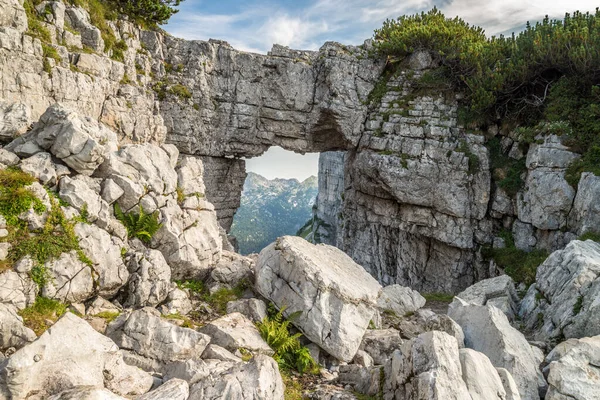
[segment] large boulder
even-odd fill
[[[546,400],[600,400],[600,336],[577,339],[572,339],[558,345],[545,359],[549,364],[546,369],[549,387],[546,396]]]
[[[373,360],[376,365],[384,365],[389,359],[394,351],[401,348],[401,347],[404,342],[401,337],[399,331],[392,328],[387,329],[382,329],[368,330],[364,335],[360,345],[359,349],[365,351]]]
[[[544,379],[538,368],[539,363],[536,354],[523,335],[511,326],[505,314],[499,309],[491,305],[481,306],[469,304],[457,297],[450,306],[448,315],[462,327],[465,337],[465,346],[483,353],[487,356],[495,367],[502,367],[509,371],[517,384],[522,400],[535,400],[539,399],[538,387],[542,390],[546,387]]]
[[[98,122],[88,117],[83,117],[59,104],[54,104],[47,109],[31,131],[17,139],[8,145],[7,149],[14,152],[21,157],[30,156],[44,150],[47,150],[77,172],[86,175],[91,175],[104,160],[111,151],[116,151],[118,142],[116,134]]]
[[[531,286],[521,304],[520,313],[527,327],[534,332],[535,340],[553,340],[563,336],[567,338],[577,338],[596,335],[600,334],[600,305],[597,300],[600,296],[600,244],[591,240],[583,241],[576,240],[569,243],[564,249],[555,251],[538,267],[535,284]]]
[[[129,315],[123,314],[108,327],[107,334],[120,348],[130,350],[141,356],[166,363],[179,360],[184,360],[192,358],[200,358],[203,352],[210,341],[210,337],[204,334],[188,328],[180,327],[162,319],[157,310],[150,308],[145,308],[131,312]]]
[[[41,398],[48,397],[78,386],[90,386],[98,388],[106,388],[119,395],[141,395],[151,388],[153,380],[150,375],[134,367],[128,366],[123,360],[122,355],[113,341],[95,331],[87,322],[68,312],[34,342],[17,351],[7,360],[1,373],[8,392],[14,399],[27,398],[35,393]]]
[[[36,284],[32,280],[27,273],[19,273],[11,269],[0,274],[0,303],[5,303],[14,305],[19,310],[23,309],[33,304],[35,301],[38,289]]]
[[[385,366],[385,381],[383,389],[386,398],[392,398],[401,399],[406,398],[440,400],[472,400],[467,387],[463,380],[458,345],[455,339],[446,333],[434,331],[424,333],[406,343],[401,349],[394,352],[391,359]]]
[[[219,399],[244,400],[280,400],[284,398],[284,386],[277,363],[270,357],[263,355],[257,355],[248,363],[239,363],[224,371],[215,373],[193,385],[190,390],[189,400],[215,400]]]
[[[590,231],[596,231],[600,230],[600,177],[597,176],[590,172],[583,172],[578,185],[577,193],[573,204],[573,208],[569,215],[569,227],[580,235]]]
[[[284,314],[288,316],[299,311],[302,313],[293,322],[306,336],[310,340],[336,358],[349,362],[353,359],[374,313],[381,288],[378,282],[359,265],[339,249],[326,245],[314,245],[298,237],[285,236],[270,245],[260,253],[256,268],[256,290],[280,308],[285,308]]]

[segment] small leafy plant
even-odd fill
[[[146,213],[141,205],[139,213],[130,212],[128,213],[124,213],[118,204],[115,204],[114,211],[116,218],[123,223],[127,230],[129,239],[135,237],[146,243],[150,243],[154,235],[163,225],[159,222],[159,215],[158,211],[151,213]]]
[[[55,300],[42,297],[37,297],[35,303],[31,306],[20,311],[19,315],[23,318],[24,324],[35,332],[37,336],[40,336],[43,332],[47,330],[50,325],[49,321],[54,322],[60,318],[67,310],[67,305]]]
[[[280,367],[285,370],[295,370],[301,373],[312,372],[319,366],[312,357],[308,349],[300,344],[299,339],[302,335],[302,333],[290,334],[290,326],[291,321],[299,316],[301,312],[293,313],[287,320],[283,317],[284,307],[275,314],[267,317],[257,324],[259,332],[263,338],[276,353],[272,356],[278,363]]]

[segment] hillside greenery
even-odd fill
[[[545,18],[533,25],[528,23],[522,32],[510,36],[486,37],[482,28],[470,25],[458,17],[448,18],[435,8],[430,11],[385,21],[381,29],[375,31],[375,50],[378,56],[387,57],[387,71],[383,79],[396,69],[407,55],[420,50],[428,50],[442,67],[443,79],[464,93],[462,116],[469,126],[483,129],[490,124],[499,124],[513,128],[519,126],[524,128],[523,133],[552,133],[565,135],[565,143],[583,156],[571,167],[568,176],[570,184],[576,185],[582,170],[600,173],[600,10],[590,13],[573,12],[560,19]],[[550,127],[560,127],[557,131],[539,132],[541,124],[557,122]],[[512,182],[505,182],[510,188],[514,187],[516,177],[512,177]]]

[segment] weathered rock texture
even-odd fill
[[[528,293],[521,303],[520,313],[527,327],[534,332],[535,340],[554,340],[562,337],[569,338],[578,338],[600,334],[600,305],[597,300],[600,296],[600,244],[592,241],[572,241],[562,250],[557,250],[538,268],[535,284],[530,287]]]
[[[260,253],[256,268],[256,290],[280,308],[286,307],[283,315],[288,316],[299,311],[300,315],[292,321],[308,338],[330,354],[340,360],[351,361],[359,347],[362,338],[374,314],[381,287],[365,270],[355,263],[345,254],[336,248],[326,245],[313,245],[299,237],[284,236],[266,248]]]

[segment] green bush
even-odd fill
[[[135,237],[146,243],[150,243],[154,234],[163,226],[159,221],[159,215],[158,211],[151,213],[146,213],[141,205],[139,213],[132,212],[124,213],[121,209],[119,205],[115,202],[114,213],[116,218],[123,223],[127,230],[129,239]]]
[[[441,64],[450,83],[465,94],[460,114],[462,122],[474,122],[477,126],[500,122],[528,128],[531,134],[561,134],[574,150],[584,154],[582,161],[574,166],[570,178],[573,183],[582,171],[599,171],[596,157],[587,153],[600,144],[600,75],[597,70],[600,60],[600,9],[593,13],[574,12],[559,20],[544,19],[534,25],[527,23],[525,29],[517,35],[486,38],[482,29],[468,24],[459,18],[447,18],[435,8],[428,12],[386,21],[381,29],[374,31],[376,54],[387,58],[388,65],[397,64],[407,55],[418,50],[428,50]],[[517,168],[508,174],[506,186],[511,193],[521,184]],[[540,125],[540,120],[549,122]]]
[[[51,324],[60,318],[67,310],[67,306],[64,304],[58,301],[42,297],[37,297],[35,302],[32,306],[19,311],[19,314],[23,319],[24,324],[35,332],[38,337],[40,335],[49,328]]]
[[[275,314],[267,317],[261,322],[257,324],[260,333],[263,338],[276,353],[272,356],[278,363],[280,367],[285,370],[295,370],[301,373],[311,372],[318,368],[318,364],[312,358],[308,349],[300,344],[299,339],[302,335],[302,333],[290,334],[290,326],[291,320],[298,317],[299,313],[292,314],[287,320],[283,318],[284,308]]]
[[[591,240],[600,243],[600,232],[589,231],[578,237],[578,240],[584,241],[587,240]]]
[[[132,18],[143,26],[150,27],[166,23],[170,18],[173,15],[179,11],[173,7],[179,6],[182,0],[117,0],[116,2],[120,10]]]
[[[530,252],[526,252],[516,248],[512,234],[508,231],[500,232],[499,236],[504,239],[506,248],[487,248],[483,249],[482,253],[485,258],[494,260],[504,271],[508,275],[517,283],[523,283],[528,286],[534,283],[538,266],[544,262],[549,255],[543,250],[534,250]]]
[[[16,168],[8,168],[0,171],[0,215],[4,216],[9,226],[15,226],[19,225],[18,215],[32,208],[39,213],[44,212],[46,208],[40,200],[30,191],[25,188],[36,180],[32,176]]]

